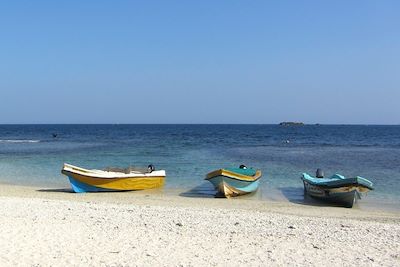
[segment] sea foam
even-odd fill
[[[0,138],[0,143],[37,143],[41,141],[39,140],[21,140],[17,139],[1,140]]]

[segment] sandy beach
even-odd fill
[[[376,266],[400,267],[400,33],[400,1],[76,1],[2,1],[0,11],[0,75],[0,267],[91,266],[95,267],[222,266],[315,266],[319,267]]]
[[[0,196],[0,234],[0,266],[185,266],[205,266],[244,265],[259,266],[268,264],[298,266],[331,265],[398,266],[400,262],[400,214],[396,212],[369,211],[331,207],[319,207],[288,203],[241,199],[227,199],[193,198],[142,192],[77,194],[62,190],[46,190],[30,187],[1,185]]]

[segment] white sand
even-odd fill
[[[344,265],[389,266],[400,266],[400,214],[352,209],[308,206],[296,204],[245,200],[207,199],[176,197],[134,192],[124,193],[77,194],[61,192],[39,192],[32,188],[0,185],[0,266],[155,266],[253,265],[319,265],[340,266]]]

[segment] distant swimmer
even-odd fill
[[[56,133],[54,133],[52,134],[53,138],[55,138],[59,135]]]
[[[286,139],[288,140],[284,140],[284,143],[289,144],[290,142],[290,140]]]

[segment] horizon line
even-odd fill
[[[275,125],[279,126],[280,122],[276,123],[0,123],[1,127],[3,125]],[[322,125],[337,126],[400,126],[400,123],[396,124],[386,124],[364,123],[303,123],[302,121],[303,125],[293,125],[293,127],[310,126],[324,126]],[[289,123],[292,121],[284,121]]]

